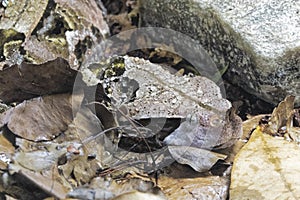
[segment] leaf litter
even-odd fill
[[[294,115],[294,124],[299,124],[299,111],[292,111],[292,96],[280,105],[267,124],[257,126],[257,120],[260,116],[243,123],[244,132],[240,139],[235,138],[233,146],[218,151],[186,146],[167,146],[158,142],[177,128],[187,115],[181,113],[177,116],[164,112],[153,112],[150,116],[145,109],[136,115],[128,110],[135,111],[134,100],[141,105],[146,102],[141,95],[149,90],[138,81],[139,92],[135,98],[129,90],[127,101],[120,100],[125,96],[118,90],[125,85],[117,83],[112,96],[101,80],[93,77],[93,86],[87,87],[88,83],[84,83],[84,79],[90,79],[93,73],[78,72],[78,67],[89,58],[90,50],[110,32],[102,14],[103,5],[97,1],[86,2],[80,1],[71,3],[60,1],[47,1],[40,5],[35,0],[32,4],[41,6],[43,11],[32,16],[33,23],[6,23],[1,19],[1,29],[0,98],[5,104],[1,105],[0,124],[0,196],[8,195],[18,199],[43,199],[51,196],[60,199],[70,198],[87,199],[203,199],[227,199],[231,167],[230,163],[234,163],[231,178],[230,199],[257,198],[272,198],[279,194],[283,197],[298,198],[299,189],[292,179],[297,173],[299,130],[290,124]],[[119,21],[125,30],[133,27],[130,16],[138,16],[136,7],[132,7],[132,14],[108,15],[108,21]],[[24,9],[24,14],[12,17],[12,21],[21,22],[27,19],[29,4],[21,3],[17,5],[11,0],[12,6],[4,10]],[[164,118],[175,118],[166,122],[166,127],[157,126],[164,131],[158,134],[153,128],[143,124],[149,119],[158,122]],[[117,147],[122,142],[128,143],[128,138],[141,145],[143,154],[130,147],[125,151]],[[155,48],[155,53],[150,53],[150,57],[170,57],[174,65],[182,59]],[[136,69],[131,79],[151,75],[156,73],[150,70],[145,74]],[[71,95],[75,80],[81,82],[83,91]],[[124,1],[125,6],[136,5],[134,1]],[[168,75],[167,81],[181,80]],[[261,159],[261,165],[252,162],[257,158]],[[155,114],[163,117],[155,120]],[[255,131],[251,135],[251,129],[256,127]],[[150,84],[157,84],[153,79]],[[272,183],[274,188],[266,184]],[[170,129],[169,124],[175,126]],[[164,71],[160,74],[169,74]],[[221,105],[216,103],[212,106]]]
[[[101,122],[106,118],[103,115],[99,121],[98,116],[104,113],[93,113],[89,108],[92,102],[87,103],[88,97],[83,95],[88,93],[81,92],[77,95],[67,93],[57,94],[45,94],[41,96],[26,100],[9,109],[1,115],[3,129],[7,129],[7,132],[14,138],[12,145],[18,147],[10,158],[7,167],[10,173],[3,173],[13,177],[16,174],[23,177],[33,184],[40,188],[35,196],[51,194],[55,196],[57,188],[57,197],[66,196],[68,192],[89,182],[98,176],[105,176],[109,175],[118,179],[128,173],[144,174],[147,167],[152,174],[160,167],[160,163],[164,163],[167,159],[171,160],[181,151],[181,147],[170,147],[164,150],[166,154],[161,154],[161,152],[149,152],[148,157],[143,154],[125,151],[116,151],[112,152],[111,150],[117,148],[116,144],[111,143],[104,133],[106,127]],[[223,159],[226,157],[209,151],[195,148],[192,152],[189,148],[187,152],[191,156],[186,156],[187,160],[183,161],[178,158],[175,158],[181,163],[191,165],[196,171],[208,171],[219,159]],[[16,197],[21,198],[21,193],[17,190],[13,190],[11,184],[3,192]],[[134,189],[124,192],[124,196],[129,195],[137,196],[147,194],[145,193],[141,194]],[[50,189],[50,184],[43,181],[49,178],[57,186]],[[123,198],[123,193],[119,194],[114,191],[110,191],[113,197],[118,195]],[[104,190],[101,195],[108,195],[109,190]],[[205,156],[206,154],[210,155],[214,155],[215,158]],[[69,80],[71,83],[74,79],[71,76]],[[137,125],[132,124],[132,130]],[[103,106],[110,105],[104,102]],[[114,117],[114,113],[112,116],[108,115],[109,118]],[[204,156],[198,158],[201,153]],[[97,94],[101,97],[106,95]],[[113,122],[116,119],[109,119]],[[115,125],[119,123],[111,123]],[[203,161],[207,158],[207,162]],[[71,196],[75,194],[70,193]]]
[[[300,153],[299,140],[298,140],[300,131],[299,127],[293,127],[292,123],[294,110],[293,108],[294,100],[294,96],[288,96],[285,100],[280,103],[277,108],[275,108],[270,118],[255,129],[246,145],[241,150],[237,155],[234,161],[231,178],[230,195],[230,199],[299,199],[300,195],[299,178],[298,179],[300,162],[299,164]]]
[[[168,146],[164,154],[149,151],[147,159],[139,153],[119,151],[112,152],[111,150],[117,148],[106,136],[105,132],[106,128],[103,124],[104,116],[100,119],[98,117],[100,113],[94,113],[89,108],[91,104],[87,102],[83,91],[80,95],[60,94],[50,94],[24,101],[2,113],[0,118],[3,130],[7,131],[1,140],[2,148],[7,160],[2,157],[1,162],[3,171],[6,167],[10,172],[2,172],[2,176],[9,176],[15,181],[14,175],[20,176],[39,188],[35,197],[51,195],[58,198],[65,197],[87,197],[91,192],[99,198],[108,199],[130,196],[147,195],[147,192],[141,194],[135,189],[127,190],[122,193],[118,193],[113,189],[100,189],[88,187],[82,188],[83,185],[89,183],[97,177],[111,176],[116,182],[127,173],[134,174],[145,174],[146,162],[151,173],[160,168],[160,163],[164,163],[168,159],[175,159],[178,163],[191,166],[192,170],[191,174],[196,171],[201,172],[198,176],[191,178],[175,178],[169,175],[160,175],[157,180],[159,189],[170,199],[178,196],[192,198],[188,195],[200,198],[204,187],[212,188],[214,184],[212,180],[221,183],[217,188],[222,194],[219,199],[225,199],[228,193],[228,175],[219,176],[206,174],[213,165],[218,165],[219,161],[226,159],[226,155],[199,148],[180,146]],[[274,138],[282,143],[285,147],[293,145],[298,148],[297,142],[291,142],[269,136],[278,134],[291,120],[286,117],[292,117],[293,110],[291,104],[291,99],[287,98],[287,107],[281,104],[272,115],[276,117],[271,118],[261,131],[271,132],[275,134],[266,134],[259,133],[261,137],[270,137],[259,141],[270,141]],[[231,179],[231,198],[235,199],[235,185],[238,174],[236,165],[241,165],[238,160],[245,148],[252,143],[254,139],[250,139],[243,149],[238,154],[234,163]],[[1,191],[14,197],[21,198],[20,190],[14,190],[12,184]],[[293,131],[295,127],[287,126],[289,136],[284,137],[297,141]],[[289,150],[280,149],[278,152],[284,156],[280,159],[286,159],[285,155],[290,151],[296,153],[295,149]],[[181,181],[167,190],[164,181],[172,182]],[[251,151],[250,155],[258,158],[264,153]],[[254,144],[255,148],[251,146],[251,150],[258,150],[257,145],[263,148],[264,144]],[[23,187],[24,193],[31,193],[20,183],[19,187]],[[12,134],[14,140],[6,139],[8,134]],[[195,185],[194,181],[208,185]],[[256,131],[250,136],[255,138],[258,131]],[[71,99],[76,99],[75,109]],[[109,108],[104,101],[101,106]],[[180,191],[175,192],[181,183]],[[251,129],[256,125],[251,125],[247,132]],[[269,144],[268,148],[276,148]],[[241,158],[244,163],[248,159]],[[279,173],[287,173],[282,169]],[[216,193],[208,194],[215,197]],[[247,139],[247,134],[241,137]],[[267,168],[272,172],[272,166]],[[50,185],[46,180],[52,180]],[[261,162],[257,168],[260,166],[264,166]],[[113,118],[115,114],[108,116]],[[283,168],[289,168],[285,164]],[[243,180],[246,174],[242,174]],[[157,198],[165,198],[164,195]],[[183,157],[182,151],[186,152]],[[241,147],[234,152],[237,153]],[[246,168],[248,174],[250,169]],[[15,146],[20,147],[14,150]],[[244,183],[239,180],[239,184]],[[203,188],[198,190],[194,188]],[[287,191],[295,190],[293,188]],[[238,195],[237,199],[242,197]],[[244,141],[241,146],[245,145]],[[111,123],[115,125],[119,123]]]

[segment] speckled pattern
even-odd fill
[[[121,102],[125,99],[122,104],[125,104],[131,118],[138,120],[143,119],[157,119],[164,120],[164,118],[176,118],[187,119],[180,125],[178,130],[173,132],[166,142],[170,145],[180,145],[187,146],[191,145],[200,148],[212,148],[214,147],[225,148],[232,145],[240,136],[242,131],[242,121],[232,110],[232,106],[230,102],[222,97],[220,89],[214,82],[205,77],[199,76],[190,77],[186,75],[182,76],[178,76],[171,74],[160,66],[143,59],[124,56],[124,61],[126,70],[122,76],[120,83],[113,87],[111,96],[117,102]],[[135,91],[134,99],[132,99],[132,91]],[[132,84],[134,80],[137,84]]]
[[[188,35],[199,41],[216,63],[220,70],[225,67],[229,67],[225,77],[233,83],[237,84],[249,92],[269,102],[276,104],[288,94],[296,95],[296,105],[300,105],[300,98],[299,94],[300,88],[300,50],[300,19],[299,15],[300,7],[300,2],[295,0],[254,1],[246,0],[227,0],[223,1],[219,0],[141,0],[141,11],[143,24],[147,26],[154,26],[170,28]]]

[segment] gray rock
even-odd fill
[[[197,40],[204,47],[215,62],[220,70],[227,66],[228,69],[225,77],[249,92],[271,103],[276,104],[289,94],[296,95],[296,105],[300,105],[300,4],[300,0],[275,0],[271,1],[265,0],[186,0],[140,0],[142,20],[145,26],[156,26],[168,28],[184,33]]]

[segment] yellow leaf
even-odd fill
[[[263,134],[259,126],[253,133],[249,141],[236,156],[232,170],[230,192],[230,199],[234,200],[249,199],[300,199],[300,148],[296,143],[287,141],[280,137],[273,137],[267,134]]]

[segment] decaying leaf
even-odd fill
[[[288,96],[283,102],[279,103],[278,107],[274,109],[271,117],[267,124],[262,124],[256,128],[248,142],[237,155],[234,162],[231,178],[230,195],[230,199],[300,199],[300,168],[300,148],[297,144],[300,132],[299,127],[292,127],[293,107],[294,97]],[[281,132],[289,134],[295,142],[288,141],[283,137],[271,137],[276,135],[283,136]]]
[[[65,17],[71,29],[78,29],[81,27],[73,27],[76,26],[81,26],[88,27],[92,25],[98,29],[101,33],[104,36],[108,34],[109,33],[109,29],[104,19],[103,18],[102,12],[98,6],[95,0],[86,1],[82,0],[77,1],[59,0],[55,0],[55,1],[58,5],[58,7],[62,7],[62,9],[59,9],[60,14],[64,17]],[[81,21],[81,23],[75,23],[73,22],[77,20]]]
[[[142,197],[146,199],[165,199],[165,197],[161,191],[156,187],[155,188],[153,182],[147,181],[143,181],[142,179],[134,178],[132,179],[130,178],[119,181],[111,180],[107,180],[103,178],[98,177],[93,179],[88,187],[81,187],[74,190],[69,193],[68,197],[83,199],[104,199],[102,200],[111,199],[138,199],[142,199]]]
[[[48,3],[48,0],[36,0],[32,1],[28,0],[22,0],[18,1],[9,1],[8,5],[6,8],[4,13],[5,17],[2,17],[0,23],[0,27],[3,29],[13,29],[21,33],[23,33],[27,36],[29,36],[39,22],[43,15]]]
[[[9,42],[16,40],[18,41],[19,40],[23,40],[25,39],[25,35],[16,31],[17,30],[11,29],[0,29],[0,55],[2,55],[4,51],[4,45]]]
[[[2,131],[0,131],[0,171],[2,170],[6,170],[9,162],[11,161],[11,157],[15,150],[15,149],[11,142],[4,136]]]
[[[182,57],[179,56],[175,54],[171,53],[169,49],[172,49],[172,52],[176,52],[173,46],[168,47],[164,47],[167,45],[162,44],[161,48],[154,48],[156,49],[152,52],[151,53],[149,57],[152,58],[150,57],[158,56],[164,58],[171,58],[172,62],[173,63],[170,63],[175,65],[182,61]]]
[[[59,154],[54,154],[58,152],[48,152],[44,151],[40,150],[42,151],[24,152],[19,152],[15,154],[14,158],[14,162],[19,165],[20,165],[24,168],[34,171],[39,172],[43,170],[51,170],[51,168],[56,162],[59,156],[60,156],[64,153],[63,151],[61,155]]]
[[[289,132],[290,128],[292,125],[293,118],[292,117],[294,113],[294,104],[295,96],[288,96],[283,100],[285,101],[280,102],[278,106],[273,111],[270,119],[267,125],[264,129],[264,132],[269,134],[272,135],[280,135],[280,132],[284,131],[284,133]]]
[[[19,174],[25,177],[33,183],[31,184],[33,184],[40,188],[47,193],[52,196],[59,199],[63,199],[66,198],[67,192],[69,192],[71,188],[66,186],[62,184],[57,180],[52,180],[53,178],[53,176],[44,176],[36,172],[33,172],[29,170],[22,170]],[[57,178],[57,174],[56,177],[54,178]]]
[[[147,193],[143,192],[136,191],[132,191],[132,192],[122,194],[118,196],[113,198],[112,200],[129,200],[127,199],[136,200],[144,199],[151,200],[166,200],[166,198],[162,196],[160,196],[156,194]]]
[[[66,164],[59,167],[62,171],[64,177],[70,181],[70,179],[74,179],[77,183],[77,185],[81,185],[90,182],[91,179],[96,176],[97,171],[101,168],[96,160],[88,160],[87,156],[76,155],[71,159],[66,163]]]
[[[43,199],[50,196],[50,195],[41,189],[40,188],[40,187],[36,185],[21,174],[17,173],[13,175],[9,175],[8,171],[4,173],[0,172],[0,192],[6,194],[15,199]]]
[[[34,64],[41,64],[51,60],[53,60],[59,57],[67,60],[69,55],[69,51],[66,51],[67,47],[66,41],[62,38],[57,38],[55,42],[50,40],[40,39],[39,40],[36,36],[32,36],[26,40],[23,44],[24,49],[26,52],[25,58]]]
[[[225,177],[213,176],[193,178],[174,178],[165,176],[161,176],[158,181],[158,185],[162,190],[166,196],[170,200],[178,200],[176,199],[185,200],[197,199],[214,200],[226,200],[228,192],[228,181]]]
[[[92,111],[86,107],[82,107],[77,113],[72,123],[72,124],[69,125],[68,130],[64,133],[67,135],[73,135],[73,138],[81,142],[85,141],[89,138],[94,136],[98,136],[92,140],[83,144],[88,154],[91,155],[95,156],[98,160],[102,160],[103,159],[104,149],[104,140],[105,134],[100,134],[103,130],[103,129],[102,125],[100,121]]]
[[[76,112],[81,103],[83,96],[81,95],[60,94],[56,95],[53,95],[41,97],[36,98],[31,100],[27,100],[20,104],[15,107],[10,114],[7,126],[13,133],[25,139],[33,141],[40,141],[49,140],[53,139],[61,133],[68,129],[68,125],[73,121],[73,112],[77,113]]]
[[[249,141],[238,154],[235,159],[232,171],[230,190],[230,199],[234,200],[251,199],[300,199],[300,148],[296,143],[287,141],[280,137],[273,137],[267,134],[265,134],[258,128],[253,132]]]
[[[13,163],[9,165],[10,171],[13,172],[13,171],[17,172],[24,169],[29,170],[34,172],[38,172],[51,171],[54,166],[56,165],[59,158],[67,153],[67,148],[70,143],[66,142],[59,144],[52,142],[45,142],[39,143],[29,142],[29,145],[26,140],[20,139],[16,142],[19,146],[19,149],[15,153],[13,157]]]
[[[177,162],[182,164],[186,164],[190,166],[195,170],[199,172],[204,172],[209,170],[217,161],[221,159],[223,160],[228,156],[221,154],[220,154],[207,150],[193,147],[183,146],[168,146],[169,151],[172,156]]]
[[[16,65],[6,68],[0,72],[0,98],[4,103],[9,103],[17,101],[21,101],[35,97],[47,94],[59,93],[63,93],[72,91],[77,74],[77,71],[71,69],[68,64],[66,60],[59,58],[55,59],[57,60],[50,61],[43,64],[39,65],[24,63],[20,65],[21,66]]]
[[[103,17],[102,11],[95,0],[87,1],[81,0],[72,2],[63,0],[49,1],[43,1],[37,0],[31,1],[23,0],[18,2],[12,1],[6,1],[7,5],[1,14],[0,28],[5,31],[0,32],[1,41],[0,54],[3,52],[6,64],[19,64],[24,60],[28,61],[35,64],[40,64],[59,57],[67,59],[72,67],[77,69],[84,58],[85,53],[92,48],[91,46],[107,36],[109,33],[109,28]],[[24,37],[13,37],[17,34],[6,30],[13,30]],[[8,36],[11,40],[7,40]]]
[[[96,199],[107,200],[112,199],[114,195],[113,196],[112,192],[105,190],[107,189],[99,188],[94,188],[96,189],[86,187],[84,188],[77,188],[72,191],[68,193],[67,197],[69,198],[82,199]]]
[[[2,131],[0,131],[0,152],[1,152],[0,154],[10,154],[14,153],[14,149],[15,149],[13,145],[3,136]]]
[[[71,191],[71,186],[62,182],[64,179],[59,176],[57,169],[53,168],[46,173],[47,174],[42,174],[39,172],[32,171],[17,165],[12,165],[9,172],[0,175],[0,191],[13,197],[19,199],[43,199],[47,197],[52,196],[61,199],[65,199],[67,192]]]
[[[243,121],[243,133],[241,137],[235,144],[230,147],[226,148],[227,149],[218,150],[218,153],[224,154],[228,156],[225,160],[228,163],[233,163],[234,159],[237,154],[241,149],[247,142],[249,140],[250,136],[253,131],[257,126],[261,120],[263,118],[267,116],[263,114],[261,115],[254,116],[245,121]]]

